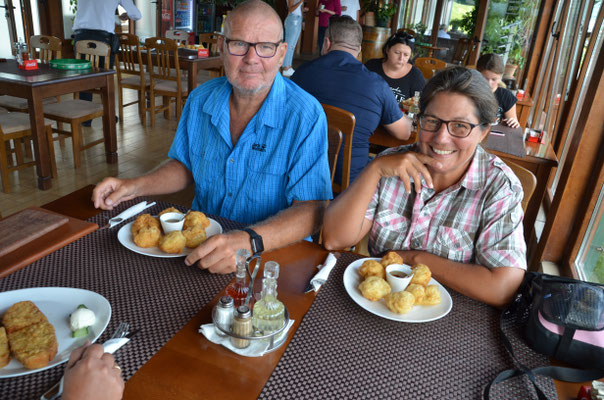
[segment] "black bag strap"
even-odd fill
[[[523,303],[530,302],[528,287],[533,279],[537,276],[536,273],[527,273],[520,289],[519,294],[512,303],[509,304],[501,315],[499,327],[504,346],[512,358],[515,364],[519,368],[509,369],[502,372],[491,382],[487,384],[483,392],[483,399],[489,400],[491,387],[496,384],[517,376],[526,375],[532,383],[536,391],[539,400],[549,400],[536,383],[535,375],[544,376],[563,381],[575,383],[599,379],[604,377],[604,371],[596,369],[591,369],[587,370],[583,369],[565,367],[551,366],[541,367],[530,369],[517,359],[516,355],[514,354],[513,347],[503,328],[505,318],[509,316],[513,316],[514,312],[518,312]],[[567,341],[571,340],[575,330],[572,330],[572,334],[565,335]],[[569,346],[558,346],[564,348]]]

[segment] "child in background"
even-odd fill
[[[499,86],[504,70],[504,66],[502,58],[496,54],[491,53],[483,55],[478,59],[476,68],[487,80],[498,102],[499,106],[497,113],[497,118],[513,128],[519,128],[520,126],[517,118],[516,107],[516,97],[507,89]]]

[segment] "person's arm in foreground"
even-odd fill
[[[286,246],[301,240],[317,231],[320,226],[325,208],[325,201],[295,201],[290,207],[280,212],[277,215],[250,227],[262,237],[265,251],[268,251]],[[212,236],[189,254],[185,260],[185,264],[192,265],[199,261],[198,267],[208,270],[213,273],[230,273],[235,271],[235,254],[238,249],[247,249],[252,253],[250,237],[247,232],[237,230],[221,235]]]
[[[64,373],[63,400],[116,400],[121,399],[124,389],[124,382],[121,376],[121,369],[113,367],[115,364],[114,357],[110,354],[104,352],[102,345],[96,344],[87,344],[72,351]]]
[[[111,177],[106,178],[96,186],[93,192],[92,199],[96,208],[100,208],[104,210],[111,210],[120,203],[134,198],[140,196],[145,196],[178,192],[184,189],[193,182],[192,174],[183,164],[175,160],[170,160],[145,175],[136,178],[128,179],[122,179]]]
[[[504,117],[503,121],[509,126],[513,128],[519,128],[520,126],[517,116],[516,107],[515,103],[508,111],[504,113]]]

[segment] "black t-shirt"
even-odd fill
[[[496,99],[499,105],[497,113],[497,117],[501,120],[504,118],[504,114],[512,108],[516,104],[517,100],[511,91],[501,87],[498,87],[494,93]]]
[[[407,75],[397,79],[392,79],[385,74],[382,65],[383,59],[370,59],[365,65],[369,70],[375,72],[381,76],[388,84],[396,98],[399,105],[402,101],[414,96],[415,91],[420,91],[424,88],[426,81],[419,69],[413,66]]]

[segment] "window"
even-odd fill
[[[575,263],[578,275],[580,279],[593,282],[604,284],[604,222],[601,220],[604,215],[604,184],[600,191],[596,206],[591,218],[577,257]]]

